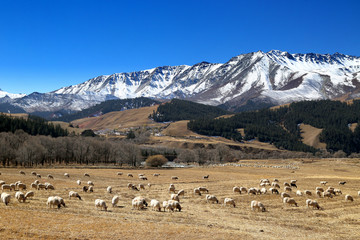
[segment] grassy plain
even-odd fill
[[[18,174],[20,169],[12,168],[2,168],[0,178],[8,183],[20,180],[29,186],[36,178],[30,175],[31,170],[42,175],[41,182],[51,182],[55,187],[55,191],[35,190],[35,197],[21,204],[14,199],[14,192],[10,192],[12,196],[9,206],[0,203],[0,239],[168,239],[341,239],[360,239],[360,198],[356,195],[360,188],[360,159],[292,159],[290,160],[245,160],[238,162],[247,167],[231,166],[218,166],[176,169],[139,169],[75,168],[21,169],[26,172],[26,176]],[[329,181],[328,185],[341,188],[343,195],[337,196],[329,200],[312,196],[324,209],[314,210],[306,208],[305,201],[308,197],[291,194],[298,203],[299,207],[283,206],[280,196],[271,194],[251,196],[245,194],[239,195],[232,192],[233,186],[258,187],[260,178],[279,179],[281,184],[292,179],[298,179],[298,189],[303,190],[308,189],[313,191],[320,181]],[[131,199],[140,194],[149,200],[154,198],[161,201],[168,200],[170,196],[167,190],[170,183],[174,183],[177,190],[185,189],[186,193],[181,199],[183,210],[179,212],[155,212],[148,208],[144,210],[131,210]],[[203,185],[222,202],[225,197],[230,197],[236,200],[236,207],[225,207],[220,204],[210,204],[205,202],[205,193],[201,196],[193,196],[192,189]],[[55,195],[61,196],[65,199],[66,207],[59,209],[51,209],[46,206],[47,197]],[[153,183],[152,187],[138,192],[127,189],[127,183]],[[255,199],[261,201],[267,208],[267,212],[254,212],[250,210],[250,202]],[[104,199],[109,207],[107,212],[95,209],[94,200],[98,198]],[[95,184],[93,193],[83,193],[80,188],[90,180]],[[70,190],[78,191],[84,200],[67,199]],[[111,207],[111,199],[116,194],[120,196],[118,207]],[[355,198],[355,202],[345,202],[344,194],[351,194]],[[139,180],[137,176],[140,172],[148,176],[148,181]],[[106,186],[112,186],[114,193],[110,194],[106,192]],[[339,186],[338,181],[348,181],[344,186]],[[64,172],[70,173],[70,179],[63,176]],[[45,178],[48,173],[53,175],[54,179]],[[75,183],[79,178],[82,182],[81,187]],[[180,180],[171,180],[171,176],[178,176]],[[201,178],[207,174],[211,175],[208,180]],[[132,173],[134,178],[126,177],[127,173]],[[160,173],[160,177],[154,177],[152,173]],[[83,177],[85,172],[90,174],[90,177]],[[123,176],[118,176],[116,172],[123,172]],[[290,169],[286,166],[297,167],[298,169]]]

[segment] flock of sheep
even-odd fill
[[[261,179],[258,187],[253,187],[249,188],[237,186],[233,187],[233,194],[263,195],[268,193],[282,196],[281,197],[283,204],[297,207],[298,203],[291,195],[297,188],[297,180],[292,180],[289,182],[283,182],[283,192],[278,191],[281,189],[279,179],[274,179],[271,183],[269,179]],[[158,199],[150,199],[150,209],[157,211],[173,211],[177,210],[180,212],[182,208],[180,202],[180,198],[184,196],[186,191],[183,188],[177,191],[174,184],[171,183],[167,191],[170,195],[169,199],[161,203]],[[19,181],[9,184],[4,181],[0,181],[0,185],[2,190],[1,199],[5,205],[9,205],[12,195],[8,192],[15,191],[14,197],[20,202],[24,202],[35,195],[34,191],[30,191],[23,193],[22,191],[27,190],[27,185]],[[341,188],[325,187],[328,182],[321,181],[319,186],[315,187],[314,192],[310,190],[296,190],[296,196],[307,196],[309,197],[316,196],[320,198],[333,198],[342,194]],[[49,183],[40,183],[41,175],[31,171],[31,175],[37,178],[34,182],[30,184],[30,188],[36,190],[55,190],[55,187]],[[206,192],[205,199],[207,203],[219,203],[218,198],[212,194],[208,194],[209,190],[205,187],[198,187],[193,189],[193,194],[200,196]],[[59,196],[49,196],[46,203],[49,208],[55,208],[59,209],[66,206],[64,199]],[[140,195],[132,199],[132,209],[142,210],[148,207],[148,200]],[[250,204],[251,210],[255,210],[265,212],[266,210],[265,206],[261,201],[253,200]],[[128,183],[127,188],[136,191],[144,190],[146,185],[150,191],[152,184],[148,183],[147,185],[140,183],[139,185]],[[107,211],[108,207],[105,201],[101,199],[95,199],[95,209]],[[304,202],[308,208],[322,209],[315,199],[308,199]],[[82,192],[94,192],[94,183],[88,180],[86,185],[82,187]],[[231,206],[236,207],[235,199],[229,197],[225,197],[223,202],[224,206]],[[79,193],[75,191],[69,191],[69,199],[74,198],[82,199]],[[116,207],[120,199],[119,195],[114,195],[111,202],[112,207]],[[345,201],[354,201],[354,199],[350,194],[345,194]],[[145,181],[149,179],[143,174],[138,174],[139,179]],[[113,193],[112,187],[108,186],[106,190],[109,194]],[[47,179],[55,179],[52,175],[48,173]],[[178,180],[178,176],[172,176],[170,180]],[[77,180],[75,184],[82,185],[81,180]],[[154,172],[153,176],[157,178],[160,174]],[[69,174],[65,173],[63,177],[70,178]],[[202,179],[209,179],[209,175],[205,175]],[[338,185],[343,185],[347,182],[341,181]],[[25,171],[20,171],[20,175],[25,175]],[[89,173],[85,173],[84,177],[90,177]],[[134,177],[130,172],[126,177]],[[120,171],[117,175],[123,175]],[[360,190],[358,194],[360,197]]]

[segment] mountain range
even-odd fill
[[[0,90],[0,103],[23,109],[25,112],[58,111],[72,112],[84,109],[107,100],[143,97],[158,99],[166,99],[179,98],[210,105],[219,105],[228,110],[239,111],[245,106],[250,105],[257,107],[267,105],[271,106],[304,100],[331,99],[351,99],[360,97],[360,58],[339,53],[331,54],[293,54],[276,50],[265,52],[261,51],[238,55],[225,63],[216,63],[202,62],[194,65],[166,66],[135,72],[98,76],[78,85],[69,86],[47,93],[33,93],[26,96],[6,93]]]

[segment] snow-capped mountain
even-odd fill
[[[28,111],[48,111],[58,109],[80,110],[110,98],[124,98],[147,97],[162,99],[181,98],[212,105],[222,105],[227,108],[235,110],[249,102],[254,103],[267,103],[272,105],[288,103],[293,101],[323,99],[332,99],[341,97],[350,99],[360,97],[360,58],[339,53],[331,54],[292,54],[285,52],[274,50],[266,53],[260,51],[241,55],[232,58],[224,64],[203,62],[190,66],[186,65],[157,67],[152,69],[128,73],[119,73],[97,77],[80,84],[59,89],[50,93],[30,95],[19,99],[13,100],[13,104]]]
[[[0,98],[3,98],[7,96],[8,97],[11,99],[15,99],[24,97],[25,96],[27,95],[25,94],[15,94],[6,92],[1,89],[0,90]]]

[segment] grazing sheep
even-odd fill
[[[154,173],[153,176],[155,177],[157,177],[161,174],[157,173]]]
[[[145,199],[146,198],[144,198],[140,196],[136,197],[132,200],[132,207],[139,210],[144,208],[145,205],[147,207],[148,205]]]
[[[38,174],[36,172],[32,171],[31,174],[32,175],[36,176]]]
[[[37,178],[41,178],[41,175],[39,174],[36,175]]]
[[[112,192],[112,187],[110,186],[107,187],[107,192],[111,194]]]
[[[353,197],[351,195],[347,194],[346,196],[345,194],[345,201],[352,201],[350,202],[354,201]]]
[[[150,202],[150,207],[151,207],[153,211],[157,211],[161,212],[161,206],[159,201],[155,199],[152,199]]]
[[[321,187],[316,187],[316,191],[324,192],[324,189]]]
[[[309,190],[305,190],[304,193],[305,195],[312,196],[312,192]]]
[[[194,194],[197,195],[201,196],[201,190],[200,192],[199,188],[195,188],[194,190]]]
[[[290,195],[288,193],[284,192],[281,193],[281,198],[290,197]]]
[[[55,190],[54,186],[51,184],[47,184],[45,189],[48,190]]]
[[[325,191],[332,193],[330,194],[336,195],[335,190],[335,189],[331,187],[327,187],[329,188]]]
[[[60,204],[65,207],[65,204],[64,199],[58,196],[55,196],[55,198],[59,200]]]
[[[30,191],[25,194],[25,198],[33,198],[34,196],[34,192],[32,191]]]
[[[341,181],[340,180],[339,185],[345,185],[346,183],[346,181]]]
[[[325,186],[328,182],[326,181],[320,181],[320,184]]]
[[[185,191],[186,190],[182,189],[178,191],[177,195],[180,196],[184,196],[185,195]]]
[[[164,213],[166,210],[171,211],[169,210],[173,211],[172,205],[170,205],[169,206],[168,201],[163,201],[163,204],[162,205],[164,209]]]
[[[71,199],[71,197],[76,197],[80,200],[82,200],[80,195],[76,192],[72,191],[70,191],[69,194],[69,199]]]
[[[24,171],[19,171],[19,174],[24,175],[26,175]]]
[[[294,183],[290,183],[291,187],[293,187],[297,188],[297,185]]]
[[[325,197],[330,198],[334,197],[333,196],[331,192],[327,191],[326,191],[322,193],[322,195],[325,199]]]
[[[169,189],[168,187],[169,194],[171,192],[175,193],[175,186],[174,185],[170,185]]]
[[[233,192],[235,193],[239,192],[241,195],[240,187],[235,186],[234,188],[233,186]]]
[[[143,184],[139,184],[138,187],[140,191],[142,189],[145,190],[145,185]]]
[[[224,206],[229,205],[231,205],[235,208],[236,207],[234,199],[230,198],[225,198],[224,201]]]
[[[280,188],[280,185],[276,182],[274,182],[270,185],[275,188]]]
[[[360,196],[360,191],[358,191],[358,196]]]
[[[119,202],[119,198],[120,199],[118,195],[115,195],[112,199],[112,207],[116,207],[118,202]]]
[[[206,199],[207,203],[212,202],[210,203],[215,203],[215,201],[218,205],[219,202],[215,195],[206,195]]]
[[[147,184],[149,189],[150,189],[152,185],[153,184],[149,183]]]
[[[34,182],[37,186],[40,182],[39,180],[35,180]]]
[[[289,191],[287,192],[292,192],[292,191],[291,187],[285,186],[284,189],[285,192]]]
[[[247,188],[243,187],[240,187],[240,193],[244,193],[242,192],[247,193],[248,189],[247,191]]]
[[[205,187],[199,187],[197,188],[201,191],[199,192],[207,192],[208,193],[209,192],[207,188]]]
[[[94,191],[93,186],[89,186],[89,187],[88,191],[91,192],[93,192]]]
[[[132,183],[128,183],[127,186],[128,189],[131,189],[133,185]]]
[[[296,193],[297,196],[302,196],[304,194],[299,190],[297,190]]]
[[[124,174],[121,172],[117,172],[117,176],[118,175],[120,176]]]
[[[100,210],[104,209],[104,211],[107,211],[107,207],[105,201],[100,199],[96,199],[95,201],[95,205],[96,209],[99,209],[100,207]]]
[[[257,190],[256,188],[249,188],[248,193],[249,194],[251,194],[256,195],[258,191]]]
[[[261,194],[266,194],[267,193],[267,189],[265,188],[261,188],[260,190]]]
[[[340,189],[334,189],[334,191],[335,195],[339,195],[343,193],[342,192]]]
[[[292,180],[291,179],[290,184],[296,184],[297,182],[297,180]]]
[[[1,186],[7,182],[1,180],[0,182],[0,186]]]
[[[140,191],[135,185],[132,185],[131,188],[133,190]]]
[[[88,181],[87,184],[90,186],[94,186],[94,183],[92,181]]]
[[[20,203],[21,201],[25,202],[26,200],[25,194],[22,192],[19,191],[15,193],[15,197]]]
[[[209,177],[209,175],[205,175],[204,177],[203,175],[203,179],[208,179]]]
[[[12,190],[14,190],[15,192],[16,188],[16,184],[10,184],[11,191]]]
[[[321,209],[321,208],[316,200],[307,199],[306,202],[307,207],[309,208],[311,205],[313,209],[315,208],[320,209]]]
[[[54,179],[54,177],[50,174],[48,174],[47,177],[49,179]]]
[[[81,185],[81,180],[77,180],[76,183],[79,185]]]
[[[286,186],[291,187],[291,186],[288,182],[284,182],[283,184],[285,188]]]
[[[4,204],[7,205],[10,203],[11,195],[7,193],[2,193],[1,196],[1,198]]]
[[[83,186],[82,190],[83,192],[87,192],[89,188],[87,187],[89,186]]]
[[[179,195],[178,195],[174,193],[172,195],[171,193],[170,199],[173,200],[180,202],[180,200]]]
[[[18,185],[17,186],[19,190],[26,190],[27,189],[26,184],[22,183],[18,183]]]
[[[91,176],[87,173],[84,173],[84,177],[89,177]]]
[[[128,177],[132,177],[134,176],[130,173],[128,173],[127,175]]]
[[[176,176],[172,176],[171,179],[174,180],[178,180],[178,177]]]
[[[37,190],[44,189],[46,189],[46,185],[41,183],[37,185]]]
[[[176,209],[178,209],[179,213],[180,212],[182,208],[179,202],[174,200],[168,200],[167,203],[168,201],[168,205],[170,205],[170,207],[172,210],[173,211]]]
[[[139,179],[142,180],[148,180],[147,177],[143,176],[139,176]]]
[[[31,183],[31,188],[33,189],[37,189],[38,188],[37,185],[39,185],[35,183]]]
[[[274,182],[279,182],[279,180],[275,178],[273,181]]]
[[[69,173],[64,173],[64,176],[69,178],[70,177]]]
[[[291,205],[295,205],[297,208],[298,206],[296,202],[293,198],[286,197],[284,198],[283,199],[283,203],[286,204]]]
[[[47,205],[50,208],[57,207],[59,209],[61,208],[61,204],[60,199],[59,199],[54,196],[50,196],[49,198],[48,196]]]
[[[275,188],[269,188],[269,191],[273,194],[279,194],[279,191]]]
[[[259,212],[261,210],[263,212],[267,211],[266,210],[264,206],[261,202],[254,200],[251,202],[251,209],[254,211],[256,208]]]
[[[316,195],[321,198],[322,196],[322,192],[318,190],[316,190]]]

